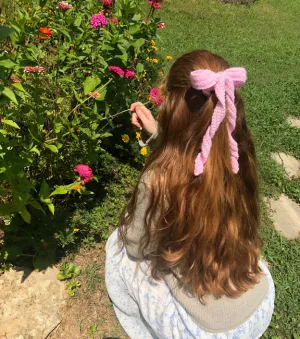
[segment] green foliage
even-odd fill
[[[79,267],[72,263],[68,263],[63,265],[60,267],[60,273],[57,274],[57,279],[60,280],[65,280],[73,278],[78,276],[81,274],[81,270]]]
[[[5,218],[5,245],[1,250],[2,260],[11,260],[25,253],[32,256],[36,268],[41,268],[56,256],[48,255],[57,248],[57,242],[63,247],[75,242],[74,229],[58,225],[54,237],[44,230],[45,224],[38,225],[32,217],[44,213],[46,221],[49,225],[56,210],[71,201],[81,202],[89,200],[92,194],[79,176],[74,173],[74,167],[78,164],[87,164],[100,173],[99,158],[106,150],[128,161],[144,162],[130,121],[130,114],[124,110],[134,101],[146,101],[151,85],[157,78],[158,70],[145,59],[156,56],[156,52],[150,41],[156,38],[159,19],[152,17],[145,23],[140,10],[138,1],[132,0],[117,1],[113,9],[104,12],[109,25],[94,30],[90,24],[91,16],[103,9],[99,0],[73,1],[71,10],[65,11],[57,9],[57,0],[41,1],[29,0],[26,5],[18,5],[13,1],[6,10],[5,26],[0,26],[0,216]],[[124,70],[132,69],[137,77],[130,78],[118,75],[109,70],[108,66],[118,66]],[[107,182],[104,177],[94,175],[93,180]],[[129,135],[130,142],[126,143],[121,140],[124,134]],[[112,18],[118,19],[118,23],[113,23]],[[38,234],[42,240],[37,241]]]

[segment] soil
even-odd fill
[[[58,327],[49,335],[47,339],[101,339],[122,339],[129,338],[122,329],[116,317],[111,303],[106,291],[105,282],[105,244],[101,244],[96,248],[81,248],[79,252],[72,260],[76,265],[82,268],[82,274],[77,278],[82,285],[76,291],[74,297],[69,297],[65,305],[62,309],[62,320]]]

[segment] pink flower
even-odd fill
[[[149,6],[150,6],[156,9],[161,9],[162,7],[163,6],[159,5],[159,3],[155,1],[150,1],[148,2]]]
[[[89,166],[82,164],[78,164],[73,171],[78,173],[82,180],[82,184],[84,184],[92,180],[93,178],[93,174],[92,170]]]
[[[72,9],[73,6],[67,2],[63,1],[61,1],[58,6],[57,8],[56,6],[57,9],[68,10]]]
[[[150,96],[150,99],[155,106],[160,106],[164,100],[164,96],[162,96],[160,90],[158,88],[155,88],[151,89],[149,96]]]
[[[157,29],[161,29],[165,28],[165,23],[162,22],[158,24]]]
[[[90,24],[94,30],[100,27],[106,27],[108,25],[108,21],[106,17],[102,14],[93,14],[90,20]]]
[[[40,73],[44,72],[44,68],[39,66],[33,66],[35,67],[29,66],[25,66],[24,69],[25,72],[30,73]]]
[[[115,23],[113,24],[118,24],[118,19],[116,18],[111,18],[111,22]]]
[[[20,83],[22,81],[14,76],[12,76],[9,78],[13,81],[12,82],[16,83]]]
[[[102,0],[102,2],[104,6],[111,7],[113,2],[113,0]]]
[[[130,79],[135,77],[135,73],[133,69],[131,68],[127,68],[129,69],[125,69],[125,78],[126,78]]]
[[[109,66],[108,68],[110,71],[115,73],[119,75],[120,76],[124,76],[125,73],[124,70],[123,71],[120,67],[116,66]]]

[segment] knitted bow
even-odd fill
[[[233,173],[237,173],[239,170],[238,157],[238,147],[237,142],[233,139],[232,134],[236,125],[236,115],[237,113],[235,105],[235,89],[245,84],[247,77],[245,68],[229,68],[222,72],[215,73],[215,72],[208,70],[198,70],[191,72],[190,77],[192,87],[198,90],[202,90],[204,94],[207,94],[214,90],[218,100],[212,116],[211,124],[208,128],[202,141],[201,152],[196,156],[194,173],[196,177],[201,174],[210,152],[212,144],[212,140],[221,123],[224,119],[226,115],[226,105],[227,103],[228,115],[228,130],[230,146],[230,155]]]

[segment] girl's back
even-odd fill
[[[162,86],[165,98],[159,112],[159,132],[155,147],[144,169],[139,183],[121,221],[118,246],[121,250],[117,256],[113,256],[112,238],[108,243],[108,265],[120,271],[116,274],[108,268],[108,281],[119,274],[128,291],[121,298],[128,297],[143,316],[140,320],[150,337],[177,338],[175,322],[183,321],[182,328],[178,332],[179,338],[205,337],[226,338],[240,331],[245,332],[243,338],[257,338],[264,332],[270,321],[273,310],[274,296],[274,286],[268,270],[260,261],[261,241],[258,234],[259,218],[258,185],[254,145],[246,124],[242,99],[236,89],[246,81],[245,69],[231,68],[225,60],[207,51],[194,51],[183,56],[175,62]],[[138,116],[145,129],[151,122],[150,112],[135,104],[134,119]],[[125,330],[130,319],[122,320],[122,310],[118,305],[118,297],[112,297],[112,291],[108,282],[108,291],[115,305],[116,312]],[[162,310],[170,310],[171,316],[159,312],[159,305],[163,305]],[[135,271],[136,262],[133,257],[142,262]],[[162,328],[170,328],[165,333]],[[221,333],[232,333],[225,336]]]

